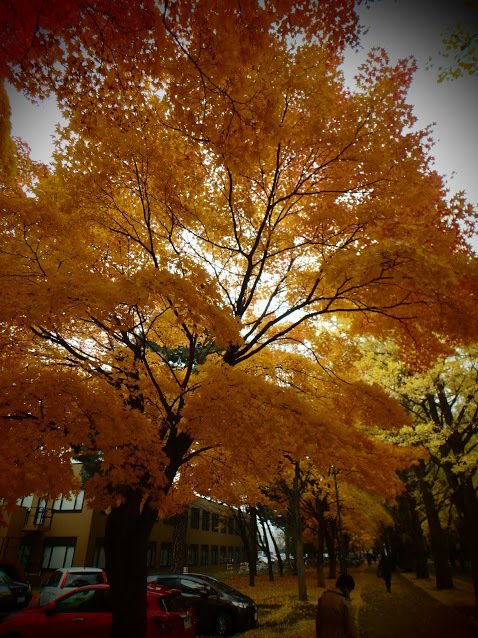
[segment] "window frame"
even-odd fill
[[[192,529],[199,530],[200,528],[200,508],[192,507],[191,506],[190,513],[190,528]]]
[[[77,537],[65,539],[46,538],[43,548],[41,567],[42,570],[54,570],[72,567],[74,556],[76,549]],[[52,556],[55,549],[55,559],[58,552],[59,548],[64,548],[62,564],[52,564]]]
[[[203,510],[202,512],[201,529],[204,531],[208,531],[210,530],[211,518],[211,514],[208,510]]]

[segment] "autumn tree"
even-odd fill
[[[345,44],[356,43],[359,33],[354,3],[199,1],[195,3],[113,2],[37,3],[3,5],[2,74],[36,99],[54,93],[69,123],[58,134],[52,175],[30,161],[22,146],[2,130],[3,175],[1,272],[8,282],[1,316],[3,360],[2,444],[7,441],[16,478],[3,486],[10,501],[29,491],[57,492],[74,486],[68,459],[81,453],[99,460],[99,470],[88,482],[95,503],[111,507],[106,532],[107,569],[114,599],[113,636],[145,635],[145,562],[148,534],[159,510],[175,505],[180,509],[194,492],[235,472],[262,482],[287,451],[296,461],[304,456],[304,442],[339,447],[349,434],[343,420],[334,425],[319,394],[311,397],[280,380],[279,368],[286,377],[323,360],[347,331],[394,334],[404,347],[411,338],[433,351],[439,342],[431,334],[474,336],[476,309],[467,234],[473,233],[473,210],[460,198],[447,203],[441,178],[431,170],[430,130],[412,131],[414,120],[406,95],[415,65],[407,59],[392,67],[384,51],[372,51],[359,73],[355,92],[345,90],[339,69]],[[369,397],[364,386],[354,385],[354,392]]]
[[[478,35],[478,3],[474,0],[464,0],[456,4],[460,12],[460,20],[446,30],[442,35],[442,43],[443,47],[438,54],[441,63],[438,69],[438,81],[453,80],[468,75],[472,76],[478,74],[478,53],[477,49]],[[431,57],[429,63],[430,68],[434,67]]]
[[[449,491],[449,496],[461,520],[465,534],[473,574],[476,574],[477,500],[475,481],[477,468],[476,443],[478,409],[476,391],[477,369],[477,346],[450,348],[448,356],[442,356],[427,371],[411,373],[397,357],[390,343],[387,349],[381,345],[378,352],[371,349],[364,363],[368,378],[378,380],[397,397],[412,417],[413,424],[402,429],[399,434],[389,434],[399,444],[423,446],[429,455],[429,461],[423,460],[414,467],[412,472],[415,486],[420,492],[427,518],[436,567],[437,587],[444,588],[451,586],[451,577],[448,565],[448,550],[440,519],[436,488],[445,483]],[[475,596],[478,586],[475,578]]]

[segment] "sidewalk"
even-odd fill
[[[387,593],[384,581],[376,577],[376,565],[356,574],[357,590],[353,599],[357,612],[361,638],[477,638],[478,630],[474,619],[464,613],[465,606],[474,604],[470,584],[465,581],[458,582],[455,590],[440,592],[433,589],[433,581],[418,581],[410,574],[394,573],[392,577],[392,593]]]

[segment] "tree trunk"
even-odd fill
[[[324,532],[327,549],[329,556],[329,568],[328,579],[335,579],[337,576],[337,564],[334,538],[335,534],[335,530],[333,528],[332,521],[326,521],[326,525],[324,527]]]
[[[438,512],[437,511],[433,494],[424,476],[425,472],[421,462],[419,467],[415,471],[419,478],[419,485],[426,513],[430,536],[430,543],[434,561],[436,585],[437,589],[449,589],[453,588],[453,583],[451,570],[447,555],[449,555],[446,536],[442,528]]]
[[[471,576],[474,588],[475,602],[475,607],[478,611],[478,516],[478,502],[476,498],[476,494],[471,477],[467,477],[462,483],[460,487],[460,496],[459,500],[463,502],[463,529],[466,543],[471,565]]]
[[[317,569],[317,583],[319,587],[325,587],[324,564],[325,534],[325,527],[326,525],[324,513],[327,504],[317,496],[315,502],[318,527],[318,546]]]
[[[452,490],[452,499],[454,504],[462,519],[463,529],[471,564],[471,575],[474,588],[475,604],[475,608],[478,609],[478,545],[477,541],[478,535],[478,502],[474,485],[473,484],[473,479],[469,476],[458,477],[448,465],[444,464],[445,475]]]
[[[248,550],[249,572],[249,585],[254,588],[255,585],[256,566],[257,556],[257,515],[255,507],[250,507],[250,518],[249,537]]]
[[[113,616],[111,638],[146,638],[146,574],[147,550],[150,534],[157,517],[157,511],[150,508],[147,502],[141,509],[142,495],[136,492],[130,492],[122,504],[112,509],[107,519],[105,534],[105,549],[106,571],[112,594]]]
[[[272,542],[274,546],[274,550],[277,557],[278,563],[279,573],[280,577],[283,577],[283,563],[277,543],[277,542],[274,536],[271,531],[270,526],[268,521],[266,520],[267,529],[268,529]]]
[[[318,541],[318,545],[317,568],[317,583],[318,587],[325,587],[324,568],[324,556],[323,558],[324,551],[325,539],[323,529],[319,526]]]
[[[273,567],[272,564],[271,555],[268,542],[266,527],[264,518],[261,516],[259,516],[262,528],[263,534],[263,543],[264,551],[266,554],[268,562],[268,570],[269,580],[274,581]]]
[[[429,577],[425,541],[421,524],[418,515],[416,502],[410,493],[406,492],[409,508],[411,529],[415,558],[416,575],[417,579],[424,579]]]
[[[302,536],[302,521],[300,509],[299,483],[300,471],[300,465],[298,460],[295,465],[295,472],[293,484],[293,491],[292,498],[293,504],[293,516],[296,539],[296,552],[295,559],[298,581],[298,597],[299,601],[308,602],[305,574],[304,550]]]
[[[186,540],[187,536],[188,512],[188,508],[174,517],[174,524],[172,546],[171,569],[171,573],[182,573],[184,568],[188,565],[187,558],[187,544]]]

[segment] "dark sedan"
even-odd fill
[[[32,597],[31,588],[29,584],[15,581],[2,569],[0,569],[0,615],[28,605]]]
[[[183,596],[194,609],[196,618],[196,624],[198,632],[211,632],[221,635],[227,635],[234,632],[252,627],[257,623],[257,609],[253,600],[246,595],[236,590],[217,579],[206,575],[185,573],[187,574],[156,574],[148,577],[148,586],[161,585],[181,590]]]

